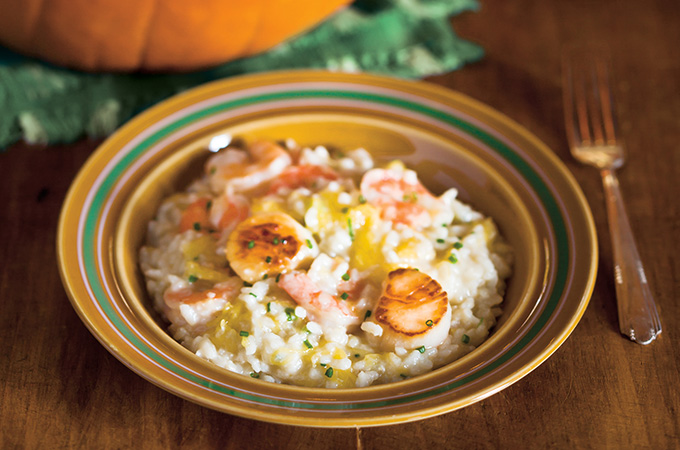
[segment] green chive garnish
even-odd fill
[[[306,239],[306,243],[309,249],[313,248],[313,247],[312,243],[310,239]]]
[[[290,307],[285,309],[285,313],[287,316],[287,320],[289,321],[293,321],[295,318],[296,317],[294,308],[290,308]]]
[[[466,344],[468,344],[470,342],[470,338],[467,334],[463,334],[462,338],[462,342]]]
[[[455,255],[451,254],[448,258],[448,260],[452,263],[457,263],[458,261],[457,257]]]
[[[259,373],[257,373],[251,372],[250,375],[252,378],[256,378],[256,379],[260,377]]]
[[[371,315],[372,311],[371,310],[367,310],[365,314],[364,320],[368,319]]]
[[[481,319],[480,317],[480,320],[477,326],[477,327],[481,326],[484,320],[483,316]]]
[[[405,378],[403,379],[408,378],[408,375],[406,374],[402,374],[404,373],[400,374],[400,377]]]
[[[333,368],[329,366],[325,372],[325,376],[329,378],[331,378],[333,375]]]
[[[201,224],[197,222],[196,221],[193,225],[194,230],[199,231],[201,230]]]
[[[252,287],[252,284],[249,283],[245,281],[243,283],[244,288],[245,287]]]
[[[453,244],[453,247],[456,249],[461,249],[463,246],[462,242],[458,241]]]
[[[360,356],[360,354],[359,353],[355,353],[354,356],[355,358],[359,358]]]
[[[366,198],[362,195],[360,195],[358,199],[360,204],[365,204],[367,202]]]
[[[308,341],[310,340],[307,340],[303,341],[304,345],[309,349],[313,348],[313,345]]]
[[[274,238],[273,240],[273,244],[276,245],[278,245],[280,241],[279,240],[278,238]]]
[[[268,302],[266,306],[266,310],[268,313],[271,312],[271,302]]]
[[[192,274],[193,275],[189,275],[188,280],[191,283],[193,283],[197,281],[198,279],[198,277]]]
[[[421,354],[425,352],[426,348],[425,350],[425,346],[422,346],[417,349]]]
[[[326,367],[328,365],[325,363],[321,363],[319,364],[323,367]]]
[[[247,337],[249,336],[249,332],[245,331],[240,331],[239,335],[243,337]]]
[[[257,298],[257,295],[251,292],[248,294],[254,297]]]
[[[265,259],[266,263],[271,263],[272,259],[272,257],[271,256],[267,256]]]
[[[268,278],[268,274],[264,274],[263,279],[264,280],[266,280]]]
[[[248,242],[248,249],[252,249],[255,245],[255,242],[252,240]]]
[[[355,236],[354,233],[351,218],[348,218],[347,220],[349,236],[353,242]]]
[[[344,214],[348,213],[349,209],[348,207],[343,207],[341,210],[342,213]]]
[[[341,298],[344,300],[346,300],[348,297],[349,296],[347,292],[343,292],[341,295]]]
[[[344,273],[346,274],[343,274],[341,278],[345,281],[348,281],[350,279],[350,275],[348,273]]]
[[[445,243],[445,240],[440,238],[436,240],[438,243]]]
[[[433,321],[431,320],[427,320],[426,323],[427,326],[429,327],[433,326]]]
[[[275,281],[276,282],[278,283],[280,279],[281,275],[280,273],[278,274],[277,275]]]
[[[211,209],[212,205],[212,201],[208,201],[206,204],[206,209],[209,210]]]

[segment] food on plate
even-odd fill
[[[512,251],[498,232],[494,221],[458,200],[455,188],[436,196],[423,185],[417,173],[396,160],[378,167],[369,152],[361,148],[346,151],[332,150],[323,146],[303,147],[288,139],[282,143],[260,141],[218,149],[205,163],[205,173],[188,188],[165,199],[148,227],[147,241],[140,251],[140,264],[155,307],[167,322],[170,334],[193,353],[231,371],[267,381],[314,387],[360,387],[402,380],[434,370],[472,351],[485,340],[501,312],[505,281],[511,274]]]

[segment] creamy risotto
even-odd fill
[[[140,252],[141,267],[150,293],[172,336],[193,353],[231,371],[267,381],[318,387],[359,387],[401,380],[431,371],[468,353],[485,340],[500,314],[506,279],[511,273],[511,252],[498,233],[493,221],[458,200],[455,188],[436,196],[422,185],[416,173],[397,160],[378,167],[367,150],[331,151],[324,147],[303,148],[290,141],[284,143],[260,142],[223,148],[207,159],[205,174],[184,191],[165,199],[148,228],[148,240]]]

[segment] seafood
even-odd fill
[[[374,204],[381,208],[381,215],[383,219],[420,228],[424,228],[432,225],[434,215],[444,208],[443,203],[429,192],[419,181],[415,172],[404,168],[399,165],[394,165],[394,167],[386,169],[372,169],[365,173],[361,182],[361,193],[370,204]]]
[[[270,213],[252,216],[238,224],[227,241],[226,251],[227,259],[232,269],[244,280],[251,283],[266,277],[295,269],[309,262],[318,255],[319,250],[312,234],[289,215],[282,213]]]
[[[235,276],[226,281],[216,284],[209,289],[197,290],[189,285],[176,290],[167,290],[163,295],[164,303],[163,312],[175,327],[185,326],[205,328],[205,324],[224,308],[227,303],[238,294],[242,281]]]
[[[451,324],[451,309],[447,295],[438,283],[428,275],[413,268],[400,268],[389,273],[383,285],[383,290],[373,314],[374,320],[382,329],[379,339],[371,338],[381,348],[394,350],[396,346],[408,349],[413,349],[421,347],[432,347],[440,345],[448,335]]]
[[[252,144],[247,151],[226,148],[209,159],[206,164],[206,172],[211,176],[210,180],[213,190],[219,192],[226,189],[235,192],[242,192],[251,190],[273,179],[282,173],[286,168],[292,164],[292,158],[288,152],[275,143],[267,141],[259,141]]]

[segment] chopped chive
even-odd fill
[[[483,316],[482,319],[481,317],[478,324],[477,327],[481,326],[484,320]]]
[[[212,206],[212,202],[210,199],[206,204],[206,209],[209,210],[210,210]]]
[[[285,309],[285,313],[288,321],[293,321],[296,317],[294,308],[290,308],[290,307]]]
[[[342,213],[344,214],[348,213],[349,209],[348,207],[343,207],[341,210]]]
[[[271,312],[271,302],[268,302],[266,306],[266,310],[268,313]]]
[[[359,203],[361,204],[365,204],[367,202],[366,198],[362,195],[360,195],[358,199]]]
[[[193,283],[197,281],[198,279],[198,277],[192,274],[193,275],[189,275],[188,280],[191,283]]]
[[[268,274],[264,274],[263,279],[264,280],[266,280],[267,279],[269,275]]]
[[[459,241],[453,244],[453,247],[456,249],[461,249],[463,247],[463,243]]]
[[[325,363],[321,363],[319,364],[323,367],[326,367],[328,365]]]
[[[463,334],[462,338],[462,342],[466,344],[468,344],[470,342],[470,338],[467,334]]]
[[[248,249],[252,249],[255,245],[255,242],[252,240],[248,242]]]
[[[201,230],[201,224],[199,222],[195,222],[194,224],[193,222],[193,226],[194,230],[199,231]]]
[[[265,259],[266,263],[271,263],[272,259],[272,257],[271,256],[267,256]]]
[[[333,375],[333,368],[329,366],[325,372],[325,376],[329,378],[331,378]]]
[[[432,320],[428,320],[427,319],[426,324],[428,327],[432,327],[433,326],[433,322]]]
[[[404,373],[400,374],[400,377],[405,378],[403,379],[408,378],[408,375],[406,374],[402,374]]]
[[[371,315],[372,311],[371,310],[367,310],[365,314],[364,320],[368,319]]]
[[[259,373],[251,372],[250,375],[250,377],[255,378],[256,378],[256,379],[260,377]]]
[[[436,240],[438,244],[439,243],[445,243],[445,240],[440,238]]]
[[[347,219],[348,229],[349,235],[352,241],[354,241],[354,237],[355,237],[353,228],[351,218],[349,218]]]
[[[213,166],[212,168],[211,166],[210,173],[211,175],[216,173],[217,169],[217,167]]]
[[[350,277],[349,273],[344,273],[346,274],[343,274],[341,278],[345,281],[347,281],[351,278]]]
[[[251,295],[253,297],[257,298],[257,295],[251,292],[248,294]]]
[[[304,344],[308,349],[312,349],[313,347],[313,345],[308,341],[310,340],[306,340],[302,342],[304,343]]]
[[[306,243],[309,249],[313,248],[313,247],[312,243],[310,239],[306,239]]]
[[[345,300],[348,298],[349,294],[347,292],[343,292],[341,295],[341,297],[344,301]]]
[[[416,349],[421,353],[421,354],[425,352],[426,348],[425,350],[425,346],[422,346]]]
[[[281,275],[280,273],[278,274],[277,275],[275,281],[276,282],[278,283],[280,279]]]
[[[440,226],[445,227],[449,226],[445,223],[444,223]]]
[[[457,257],[455,255],[451,254],[450,256],[449,254],[448,260],[452,263],[457,263],[458,261]]]
[[[359,353],[355,353],[354,356],[355,358],[359,358],[361,355]]]
[[[277,245],[281,242],[280,241],[278,238],[274,238],[273,240],[273,244],[276,245]]]
[[[240,330],[239,335],[243,337],[247,337],[249,336],[249,332],[245,331],[241,331]]]
[[[244,288],[245,287],[252,287],[252,284],[249,283],[245,281],[243,283]]]

